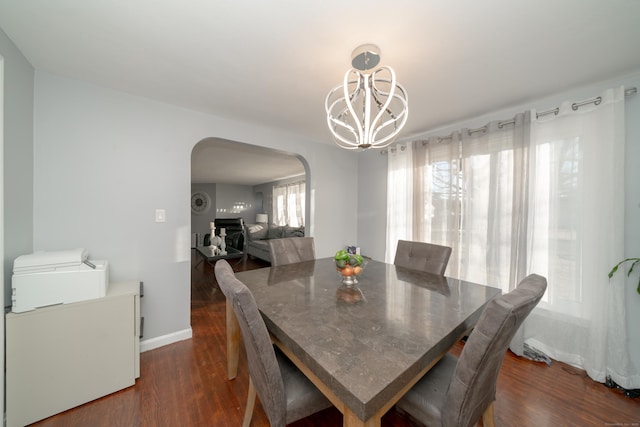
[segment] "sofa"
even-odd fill
[[[305,233],[304,226],[298,227],[268,225],[265,223],[259,223],[257,224],[247,224],[245,228],[246,232],[245,245],[245,253],[252,256],[266,261],[271,262],[271,258],[268,240],[273,239],[296,237],[304,237]]]

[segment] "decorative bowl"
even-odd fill
[[[357,277],[363,272],[366,265],[365,259],[358,254],[351,254],[343,250],[339,250],[334,257],[336,268],[340,275],[342,284],[349,286],[355,286],[358,282]]]

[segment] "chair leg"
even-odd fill
[[[247,403],[245,408],[245,412],[242,427],[249,427],[250,425],[254,408],[256,396],[256,389],[250,376],[249,381],[249,387],[248,392]]]
[[[482,415],[483,427],[495,427],[494,414],[494,402],[492,402],[487,408]]]

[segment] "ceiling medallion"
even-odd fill
[[[349,150],[386,147],[393,142],[406,122],[408,115],[408,98],[406,90],[396,81],[395,71],[387,65],[376,68],[380,61],[380,50],[376,45],[366,44],[355,49],[352,54],[352,68],[346,72],[343,83],[331,90],[325,101],[328,126],[338,146]]]

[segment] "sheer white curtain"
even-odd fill
[[[414,142],[415,152],[413,166],[413,185],[416,190],[413,194],[412,203],[415,215],[412,234],[410,240],[423,241],[458,248],[457,243],[460,237],[460,226],[461,202],[464,191],[461,172],[460,146],[460,132],[456,132],[445,138],[431,138],[427,140]],[[460,253],[454,250],[451,255],[447,272],[449,276],[459,277]]]
[[[273,220],[276,225],[288,225],[292,227],[297,227],[304,226],[305,208],[305,201],[306,183],[303,181],[301,182],[278,186],[273,187]]]
[[[410,240],[413,234],[413,200],[412,202],[414,176],[413,171],[413,153],[412,144],[398,146],[388,150],[387,189],[387,239],[385,261],[391,263],[394,259],[398,240]]]
[[[624,282],[621,274],[610,283],[606,273],[624,256],[624,156],[625,150],[624,89],[620,87],[601,93],[599,102],[574,108],[569,101],[561,105],[557,115],[546,115],[536,119],[534,113],[531,128],[530,192],[529,196],[531,220],[528,224],[527,270],[546,276],[549,283],[547,294],[522,328],[512,347],[518,354],[524,341],[555,359],[584,368],[592,379],[602,382],[609,376],[618,384],[629,389],[640,388],[639,368],[630,361],[627,342],[627,326],[625,321]]]
[[[545,115],[537,119],[534,111],[517,115],[513,121],[495,122],[476,130],[463,129],[446,138],[413,142],[410,158],[389,155],[388,195],[388,262],[399,237],[448,245],[453,249],[446,275],[498,287],[507,292],[529,273],[538,273],[548,278],[548,290],[543,300],[524,324],[511,348],[521,355],[525,342],[555,359],[583,367],[596,381],[604,381],[607,375],[624,388],[639,388],[638,368],[630,361],[626,339],[623,274],[615,278],[619,283],[609,284],[607,272],[623,255],[624,157],[624,89],[603,92],[601,102],[573,109],[571,103],[562,104],[557,115]]]
[[[478,130],[463,129],[445,138],[433,138],[413,143],[412,161],[399,162],[391,153],[389,160],[389,215],[388,248],[395,248],[398,237],[450,246],[453,250],[446,274],[458,278],[479,283],[487,283],[505,290],[522,274],[523,248],[525,244],[523,233],[523,187],[527,177],[519,172],[524,170],[529,133],[529,113],[517,115],[510,123],[493,122]]]
[[[498,287],[506,291],[521,278],[525,276],[521,263],[526,236],[523,229],[527,212],[521,201],[526,198],[526,165],[529,140],[529,128],[530,118],[528,112],[516,116],[511,122],[493,122],[478,130],[462,129],[461,134],[460,174],[462,191],[460,197],[460,233],[458,241],[453,246],[458,254],[458,264],[453,271],[462,279]]]

